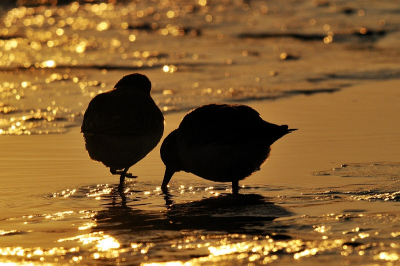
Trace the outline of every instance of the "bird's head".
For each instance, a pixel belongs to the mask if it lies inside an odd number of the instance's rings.
[[[151,83],[149,79],[145,75],[137,73],[135,73],[127,75],[120,79],[114,87],[117,88],[129,88],[143,91],[146,93],[150,94],[151,88]]]
[[[166,167],[165,173],[162,185],[161,187],[163,191],[167,190],[167,186],[174,173],[180,171],[181,169],[178,156],[177,137],[177,130],[174,130],[165,138],[161,146],[160,152],[161,158]]]

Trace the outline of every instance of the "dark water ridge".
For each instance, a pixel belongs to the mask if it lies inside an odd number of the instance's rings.
[[[351,31],[347,33],[337,33],[330,35],[314,33],[273,33],[269,32],[263,33],[243,33],[236,36],[241,39],[246,38],[266,39],[267,38],[290,38],[297,39],[301,41],[324,41],[347,42],[351,42],[355,41],[360,43],[371,42],[377,42],[380,38],[386,36],[387,32],[383,30],[370,30],[364,29],[361,31]]]

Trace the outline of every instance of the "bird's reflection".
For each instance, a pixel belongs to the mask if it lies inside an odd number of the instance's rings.
[[[111,198],[105,210],[99,211],[95,218],[97,222],[97,226],[93,230],[106,231],[111,231],[128,230],[133,233],[145,231],[156,231],[163,230],[172,231],[189,230],[218,231],[226,233],[243,233],[266,234],[271,233],[272,228],[268,225],[278,217],[290,216],[292,214],[284,208],[267,201],[265,197],[257,194],[246,194],[234,195],[230,194],[184,203],[174,203],[173,196],[168,193],[163,194],[166,206],[163,211],[144,210],[131,207],[127,205],[126,195],[122,192],[115,192]]]
[[[173,205],[173,203],[174,203],[172,199],[173,197],[169,191],[167,187],[167,189],[164,189],[166,188],[162,189],[164,197],[165,203],[166,206],[168,207]]]

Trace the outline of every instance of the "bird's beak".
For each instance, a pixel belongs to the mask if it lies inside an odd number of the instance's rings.
[[[165,172],[163,182],[161,188],[163,192],[169,191],[168,190],[168,184],[172,177],[175,172],[175,171],[172,170],[167,167]]]

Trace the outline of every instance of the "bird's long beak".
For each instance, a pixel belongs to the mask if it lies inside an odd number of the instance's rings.
[[[175,171],[172,170],[167,167],[165,171],[164,177],[161,188],[163,192],[169,191],[168,190],[168,184],[172,177],[175,172]]]

